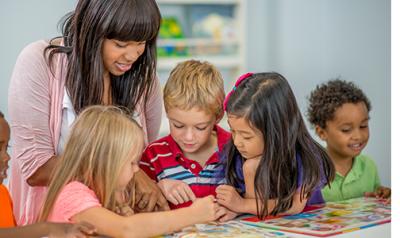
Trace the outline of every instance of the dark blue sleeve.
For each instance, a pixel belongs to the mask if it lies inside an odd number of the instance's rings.
[[[236,175],[239,181],[238,181],[234,184],[233,185],[238,191],[242,196],[245,192],[245,188],[243,170],[243,163],[240,154],[238,154],[234,156],[234,172]],[[219,154],[220,162],[218,170],[218,175],[216,176],[220,177],[221,176],[225,178],[225,183],[227,180],[226,181],[227,170],[226,172],[227,166],[227,153],[221,153]]]
[[[326,183],[326,179],[323,172],[322,163],[319,163],[319,165],[321,173],[321,180],[317,183],[316,187],[312,190],[311,194],[307,202],[307,205],[318,204],[324,203],[325,202],[322,195],[321,190]],[[296,159],[298,171],[297,184],[297,185],[298,190],[301,186],[303,182],[303,169],[301,157],[297,152],[296,155]],[[320,160],[317,161],[321,162]]]
[[[298,153],[296,153],[296,157],[297,169],[298,170],[297,173],[297,188],[300,188],[303,182],[303,169],[301,157]]]

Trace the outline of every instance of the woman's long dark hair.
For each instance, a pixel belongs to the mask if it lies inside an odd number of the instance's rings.
[[[75,11],[65,16],[62,25],[62,29],[64,45],[60,46],[51,44],[45,49],[44,55],[49,51],[48,60],[50,65],[55,54],[62,53],[67,54],[68,62],[66,81],[66,87],[75,110],[77,114],[87,106],[101,104],[104,92],[103,77],[104,68],[102,54],[102,47],[104,39],[116,39],[122,41],[147,41],[144,52],[126,73],[120,76],[111,75],[111,96],[113,105],[123,106],[131,114],[140,100],[146,100],[156,75],[156,40],[160,26],[161,16],[157,5],[154,0],[79,0]]]
[[[291,208],[293,197],[297,190],[299,169],[296,158],[296,153],[301,157],[302,167],[302,179],[300,191],[301,197],[309,197],[314,188],[322,181],[331,181],[334,177],[334,167],[326,152],[309,134],[303,120],[294,95],[287,81],[281,74],[273,73],[260,73],[254,74],[243,81],[229,97],[226,109],[227,113],[246,119],[250,125],[262,132],[264,143],[264,151],[256,172],[254,184],[257,207],[257,214],[261,219],[270,214],[275,215],[280,212],[284,212]],[[243,182],[235,172],[236,163],[243,164],[243,159],[231,141],[227,146],[228,154],[226,176],[228,184],[234,186]],[[277,203],[273,211],[268,211],[268,199],[276,199]],[[259,201],[263,202],[261,212],[259,208]]]

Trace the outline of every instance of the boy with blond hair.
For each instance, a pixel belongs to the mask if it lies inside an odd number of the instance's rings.
[[[166,114],[169,120],[170,134],[150,144],[143,153],[140,166],[158,185],[169,202],[172,209],[189,206],[197,198],[215,194],[216,187],[224,181],[218,168],[219,153],[230,138],[230,133],[221,128],[217,124],[223,116],[223,101],[225,96],[222,76],[218,70],[211,64],[194,60],[190,60],[178,64],[172,71],[164,88],[164,103]]]

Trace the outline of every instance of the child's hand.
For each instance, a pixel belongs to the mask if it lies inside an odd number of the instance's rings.
[[[188,184],[184,183],[183,181],[170,179],[163,179],[158,182],[158,186],[159,186],[166,199],[175,205],[181,204],[189,201],[193,201],[197,198],[196,197],[191,189]]]
[[[243,199],[236,190],[235,188],[229,185],[219,185],[216,190],[216,194],[217,202],[230,210],[235,211],[239,207],[243,205]]]
[[[382,198],[387,199],[391,197],[391,189],[386,187],[381,186],[379,187],[378,188],[375,193],[378,198]]]
[[[190,209],[193,209],[193,214],[198,217],[199,221],[196,223],[204,223],[217,220],[220,217],[224,214],[224,211],[220,209],[220,206],[216,202],[214,196],[210,195],[209,196],[201,198],[197,198],[190,207]]]
[[[238,213],[232,211],[222,206],[219,207],[221,208],[219,208],[223,214],[218,220],[218,221],[223,222],[231,220],[235,218],[238,214]]]
[[[90,236],[95,235],[96,230],[94,226],[86,222],[80,222],[75,224],[61,223],[44,223],[49,226],[49,233],[48,237],[51,238],[58,238],[62,237],[69,238],[84,238]]]
[[[134,215],[134,211],[128,204],[124,204],[122,205],[118,205],[116,208],[115,212],[120,215],[123,216],[130,216]]]
[[[367,197],[373,197],[387,199],[391,197],[391,189],[386,187],[380,186],[380,188],[379,186],[375,192],[367,192],[363,194]]]

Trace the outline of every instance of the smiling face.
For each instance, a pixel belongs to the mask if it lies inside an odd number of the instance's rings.
[[[8,162],[10,159],[10,157],[7,151],[9,141],[10,137],[10,129],[8,124],[5,120],[4,118],[0,117],[0,185],[7,176]]]
[[[334,119],[326,122],[326,128],[316,127],[317,134],[319,135],[322,140],[326,141],[329,155],[334,159],[351,159],[360,154],[365,147],[369,139],[369,117],[368,110],[364,102],[357,103],[345,103],[335,111]]]
[[[182,150],[186,157],[190,157],[189,154],[196,153],[209,149],[210,146],[213,146],[211,138],[214,126],[217,122],[216,116],[207,113],[203,110],[199,110],[197,107],[187,110],[182,110],[176,107],[168,109],[167,116],[169,120],[170,133],[173,138]]]
[[[119,76],[130,70],[132,66],[136,61],[143,53],[145,49],[146,42],[125,41],[121,41],[113,39],[105,39],[103,43],[102,50],[103,63],[105,71],[105,73],[109,73],[116,76]]]
[[[234,144],[240,153],[243,158],[248,159],[254,159],[259,158],[262,156],[264,149],[264,141],[262,133],[258,130],[250,126],[247,120],[242,117],[238,117],[233,115],[228,114],[228,123],[231,129],[232,137]]]

